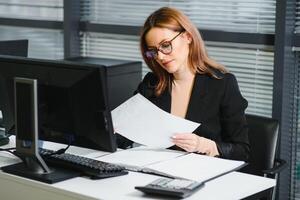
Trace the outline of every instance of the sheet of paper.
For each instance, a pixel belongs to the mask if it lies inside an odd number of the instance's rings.
[[[206,181],[217,176],[236,170],[243,166],[246,163],[243,161],[238,161],[218,158],[202,155],[191,153],[186,155],[178,157],[174,159],[169,160],[153,164],[147,166],[147,168],[154,171],[158,171],[176,177],[184,178],[193,180],[201,182]]]
[[[95,159],[102,161],[110,163],[119,164],[128,167],[130,167],[130,169],[134,169],[138,170],[148,165],[163,161],[164,161],[178,157],[187,154],[185,153],[187,152],[164,149],[156,149],[143,146],[139,147],[138,147],[125,150],[121,150]]]
[[[172,115],[162,110],[153,104],[148,100],[140,94],[136,94],[136,95],[126,101],[111,112],[113,124],[115,132],[116,132],[133,141],[147,146],[159,148],[166,148],[172,146],[173,144],[170,137],[176,133],[184,133],[193,132],[200,124]]]

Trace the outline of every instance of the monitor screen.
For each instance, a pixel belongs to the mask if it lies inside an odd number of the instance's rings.
[[[73,62],[59,61],[41,60],[17,57],[0,56],[0,110],[2,110],[3,120],[5,130],[9,133],[14,133],[15,128],[14,113],[14,77],[36,79],[38,85],[37,89],[38,93],[38,129],[39,139],[67,144],[112,152],[116,150],[116,145],[115,136],[113,132],[111,116],[107,98],[107,89],[105,73],[105,68],[97,67],[86,64],[77,64]]]

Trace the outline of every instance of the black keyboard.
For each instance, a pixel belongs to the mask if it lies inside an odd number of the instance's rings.
[[[51,150],[45,149],[39,149],[40,154],[47,164],[54,166],[60,167],[77,171],[81,172],[82,175],[86,175],[90,177],[92,179],[98,179],[111,177],[123,175],[128,174],[128,170],[127,172],[124,167],[117,165],[96,160],[80,156],[67,153],[57,154],[54,153],[56,152]]]

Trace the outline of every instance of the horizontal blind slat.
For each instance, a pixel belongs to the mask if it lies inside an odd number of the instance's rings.
[[[22,19],[26,19],[47,20],[51,20],[62,21],[63,19],[63,0],[45,0],[41,1],[39,0],[24,0],[20,1],[8,0],[0,0],[0,17],[4,17]]]
[[[81,19],[96,23],[106,24],[129,25],[141,26],[148,15],[155,10],[163,6],[170,6],[175,7],[183,11],[199,28],[206,29],[231,31],[236,32],[237,29],[241,32],[264,33],[274,33],[275,29],[275,22],[276,0],[247,0],[243,1],[237,0],[220,0],[200,1],[196,0],[182,1],[178,0],[158,1],[143,0],[145,1],[133,0],[91,0],[87,2],[82,1],[82,8]]]

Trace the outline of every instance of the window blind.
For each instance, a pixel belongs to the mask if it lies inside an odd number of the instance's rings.
[[[63,19],[63,0],[42,0],[44,1],[38,0],[0,0],[0,17],[10,18],[27,19],[49,20],[53,20],[62,21]]]
[[[280,187],[280,195],[279,199],[293,199],[300,200],[300,167],[300,148],[299,150],[300,138],[299,132],[300,124],[299,120],[300,110],[300,100],[299,96],[300,80],[300,52],[294,50],[294,54],[291,54],[286,61],[287,63],[284,70],[283,77],[284,75],[283,87],[282,112],[281,117],[282,117],[280,125],[280,139],[280,158],[286,160],[288,164],[285,170],[280,173],[284,178],[280,180],[280,184],[285,185],[289,184],[289,190],[287,190],[283,187]]]
[[[62,59],[64,51],[63,48],[63,35],[62,30],[57,30],[36,28],[32,28],[8,26],[0,26],[0,36],[1,40],[28,39],[29,41],[29,46],[28,57],[38,58],[57,59]],[[44,20],[63,21],[63,0],[42,0],[44,1],[36,0],[0,0],[0,17],[8,18],[21,19]]]
[[[296,51],[295,50],[296,60],[296,64],[295,68],[296,70],[295,77],[296,79],[294,88],[295,92],[294,99],[294,114],[295,118],[294,118],[292,123],[294,124],[294,138],[293,147],[295,154],[292,155],[292,161],[293,163],[291,168],[292,170],[292,176],[291,180],[293,189],[292,191],[293,199],[300,200],[300,50]]]
[[[272,116],[272,107],[273,85],[273,58],[274,56],[273,49],[268,47],[258,47],[252,46],[251,48],[236,44],[207,43],[207,47],[209,55],[214,59],[228,68],[230,72],[234,74],[237,78],[240,88],[242,95],[247,99],[249,104],[246,112],[249,113],[270,117]]]
[[[295,33],[300,33],[300,0],[297,0],[296,5],[296,12],[295,27]]]
[[[29,40],[28,57],[34,58],[55,59],[63,59],[64,55],[63,44],[64,46],[63,40],[63,36],[62,31],[58,30],[44,29],[30,28],[26,28],[6,26],[0,26],[0,36],[1,40],[27,39]]]
[[[221,30],[235,32],[270,33],[274,33],[275,29],[275,18],[276,0],[204,0],[189,0],[185,1],[181,0],[164,0],[160,1],[154,0],[90,0],[88,1],[82,1],[82,7],[81,11],[82,15],[81,19],[84,21],[89,21],[94,23],[126,25],[134,25],[141,26],[148,15],[155,10],[163,6],[169,6],[181,9],[196,25],[202,29]]]
[[[237,44],[207,43],[208,51],[211,57],[223,64],[233,73],[236,75],[243,96],[248,100],[249,104],[247,111],[249,113],[254,113],[265,116],[272,116],[273,65],[273,58],[274,54],[272,49],[255,47],[247,48]],[[82,56],[86,56],[107,58],[129,60],[136,60],[143,61],[139,51],[138,36],[132,36],[115,34],[93,33],[89,32],[87,33],[82,33],[81,42],[81,48]],[[147,66],[143,62],[143,75],[145,75],[149,70]]]

